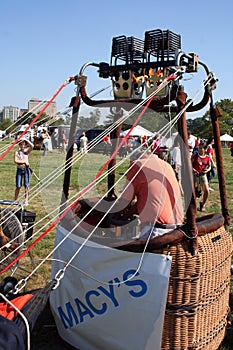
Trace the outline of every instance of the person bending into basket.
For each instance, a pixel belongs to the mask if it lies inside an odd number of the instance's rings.
[[[19,150],[15,152],[14,157],[14,161],[17,165],[16,178],[15,200],[16,202],[17,200],[23,183],[24,181],[25,192],[25,196],[24,205],[28,205],[29,188],[30,180],[29,159],[28,157],[31,152],[32,151],[34,146],[29,140],[23,139],[19,141]]]
[[[198,185],[200,184],[203,191],[203,197],[201,202],[200,203],[200,211],[205,211],[205,205],[207,200],[209,196],[209,188],[207,174],[211,169],[211,162],[210,157],[206,154],[205,145],[204,143],[200,143],[198,151],[198,153],[194,154],[191,159],[192,163],[193,170],[194,184],[196,194],[198,191]]]
[[[171,231],[183,224],[184,218],[184,212],[180,187],[176,178],[174,171],[169,163],[161,159],[156,155],[151,152],[140,155],[136,155],[136,159],[131,162],[127,175],[126,183],[122,195],[117,201],[117,207],[119,211],[116,215],[120,216],[127,206],[129,214],[138,214],[140,222],[140,230],[139,239],[145,239],[154,237]]]

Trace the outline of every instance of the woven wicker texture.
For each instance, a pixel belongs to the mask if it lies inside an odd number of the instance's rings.
[[[4,234],[11,239],[15,239],[15,243],[19,243],[20,245],[24,239],[22,226],[20,222],[14,213],[14,212],[7,208],[0,208],[1,223],[3,230]]]
[[[217,230],[200,237],[198,237],[198,251],[197,255],[193,256],[189,253],[187,241],[162,251],[166,254],[169,253],[172,255],[172,264],[164,324],[162,343],[162,349],[171,350],[189,350],[194,349],[217,350],[224,338],[229,308],[230,280],[230,272],[232,249],[232,238],[223,226],[222,227]]]

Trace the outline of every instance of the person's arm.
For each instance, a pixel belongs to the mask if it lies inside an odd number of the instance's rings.
[[[31,153],[32,149],[33,151],[34,145],[31,141],[27,140],[27,142],[29,146],[28,150],[27,151],[28,154]]]
[[[216,165],[213,158],[213,155],[210,150],[207,150],[207,153],[210,158],[211,163],[211,167],[214,166],[212,167],[216,167]]]
[[[208,173],[211,169],[211,162],[209,157],[209,159],[208,166],[204,169],[202,173],[204,174]]]

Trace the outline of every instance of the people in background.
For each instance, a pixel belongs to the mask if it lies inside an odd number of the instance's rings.
[[[233,157],[233,142],[231,142],[230,147],[231,156]]]
[[[88,153],[87,152],[88,142],[88,138],[86,136],[85,132],[83,132],[80,138],[80,149],[82,154]]]
[[[141,138],[141,143],[143,146],[143,147],[147,148],[148,146],[148,139],[146,135],[143,135]]]
[[[104,155],[110,155],[111,153],[112,144],[110,136],[110,134],[108,134],[104,136],[103,139],[104,144],[105,142]]]
[[[200,141],[201,140],[197,137],[195,141],[195,145],[193,149],[193,153],[192,151],[193,155],[194,153],[198,153]]]
[[[196,193],[198,193],[198,188],[200,183],[201,188],[203,191],[203,197],[201,202],[200,203],[200,211],[205,211],[205,205],[209,196],[209,189],[207,175],[208,171],[210,171],[211,167],[211,163],[209,155],[206,154],[205,144],[202,141],[199,146],[199,152],[194,154],[191,159],[192,163],[194,180],[194,185]]]
[[[50,136],[47,129],[43,129],[42,135],[41,136],[43,140],[43,156],[46,156],[47,154],[47,152],[49,148]]]
[[[23,139],[19,141],[19,150],[15,152],[14,157],[14,161],[17,166],[16,176],[16,180],[15,197],[14,196],[15,201],[17,201],[22,185],[24,185],[25,189],[25,196],[24,205],[27,206],[28,204],[29,190],[30,178],[29,159],[29,155],[33,149],[34,146],[29,140]]]
[[[160,156],[161,150],[160,146],[161,138],[160,140],[160,135],[156,135],[158,136],[155,136],[152,142],[151,149],[152,153],[156,154],[156,155]]]
[[[181,137],[177,136],[174,141],[173,150],[172,148],[171,155],[171,164],[174,170],[175,174],[176,177],[179,184],[180,185],[182,194],[183,194],[182,188],[181,185],[181,165],[182,167],[181,159],[180,142],[180,138]]]
[[[217,173],[217,171],[215,161],[215,152],[213,147],[214,143],[214,137],[212,136],[210,136],[207,141],[206,144],[206,153],[209,155],[211,163],[211,168],[210,170],[207,174],[208,181],[209,187],[209,191],[213,192],[214,190],[210,185],[211,180],[216,177]]]
[[[68,143],[66,135],[66,131],[64,130],[63,129],[61,137],[62,141],[62,153],[64,153],[65,155],[66,151],[67,143]]]
[[[58,129],[57,128],[53,130],[55,131],[53,131],[51,136],[52,148],[54,148],[54,149],[58,147]]]
[[[192,156],[194,148],[195,148],[195,142],[196,144],[195,139],[195,137],[190,133],[192,132],[188,131],[188,145],[190,154],[190,158]]]

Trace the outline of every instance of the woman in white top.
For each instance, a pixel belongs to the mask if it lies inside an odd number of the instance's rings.
[[[20,192],[20,190],[24,181],[25,193],[25,198],[24,205],[28,205],[29,188],[30,180],[29,161],[28,156],[33,149],[34,146],[29,140],[23,139],[19,141],[19,150],[15,152],[14,157],[14,161],[17,166],[16,177],[15,202],[17,200]]]

